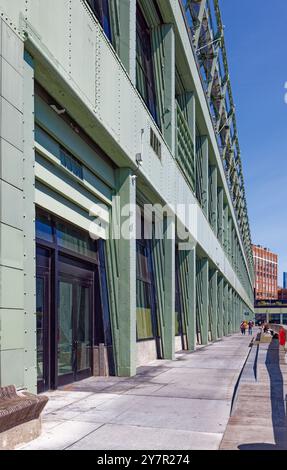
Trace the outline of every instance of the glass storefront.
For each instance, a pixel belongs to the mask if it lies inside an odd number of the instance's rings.
[[[99,257],[99,246],[103,241],[92,241],[87,233],[38,209],[36,223],[37,253],[36,298],[37,316],[37,346],[38,390],[43,391],[93,375],[93,347],[97,345],[99,341],[104,343],[108,332],[107,346],[111,347],[111,328],[108,307],[108,303],[102,300],[101,285],[105,268],[104,264],[104,249],[100,250],[103,256]]]
[[[153,339],[156,335],[156,319],[154,295],[153,275],[151,265],[151,254],[149,245],[149,241],[137,241],[137,280],[136,284],[137,292],[137,339],[142,340]]]
[[[269,317],[269,323],[274,324],[280,324],[281,322],[281,315],[279,314],[270,314]]]

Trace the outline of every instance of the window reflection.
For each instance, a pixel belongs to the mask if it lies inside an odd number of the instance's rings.
[[[109,0],[86,0],[89,5],[91,9],[97,18],[109,40],[112,42],[111,24],[110,21],[110,13]]]
[[[156,102],[156,97],[152,51],[151,33],[140,7],[137,5],[136,33],[137,37],[136,46],[137,50],[136,59],[137,64],[136,69],[136,85],[138,90],[146,104],[155,121],[159,124],[158,120]]]

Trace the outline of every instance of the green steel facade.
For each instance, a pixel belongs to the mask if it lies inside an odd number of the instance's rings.
[[[0,0],[1,121],[0,132],[0,386],[13,384],[37,392],[103,372],[123,376],[134,376],[137,367],[155,359],[174,359],[176,350],[191,350],[238,331],[242,319],[253,314],[253,262],[235,113],[218,1],[162,0]],[[145,238],[143,227],[147,226],[150,236]],[[162,232],[159,238],[157,229],[161,224]],[[191,208],[186,218],[185,207]],[[130,236],[123,236],[123,227]]]

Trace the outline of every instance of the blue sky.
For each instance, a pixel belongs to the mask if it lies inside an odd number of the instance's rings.
[[[283,88],[287,80],[287,0],[274,0],[270,2],[259,0],[220,0],[223,20],[233,94],[236,107],[237,121],[247,196],[247,202],[253,242],[267,247],[279,254],[279,284],[282,285],[282,272],[287,270],[287,132],[287,105],[284,100],[287,90]]]

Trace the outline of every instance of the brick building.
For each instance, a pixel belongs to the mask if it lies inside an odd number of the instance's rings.
[[[259,245],[252,245],[253,252],[255,275],[255,300],[278,299],[278,255],[274,254],[270,250]]]

